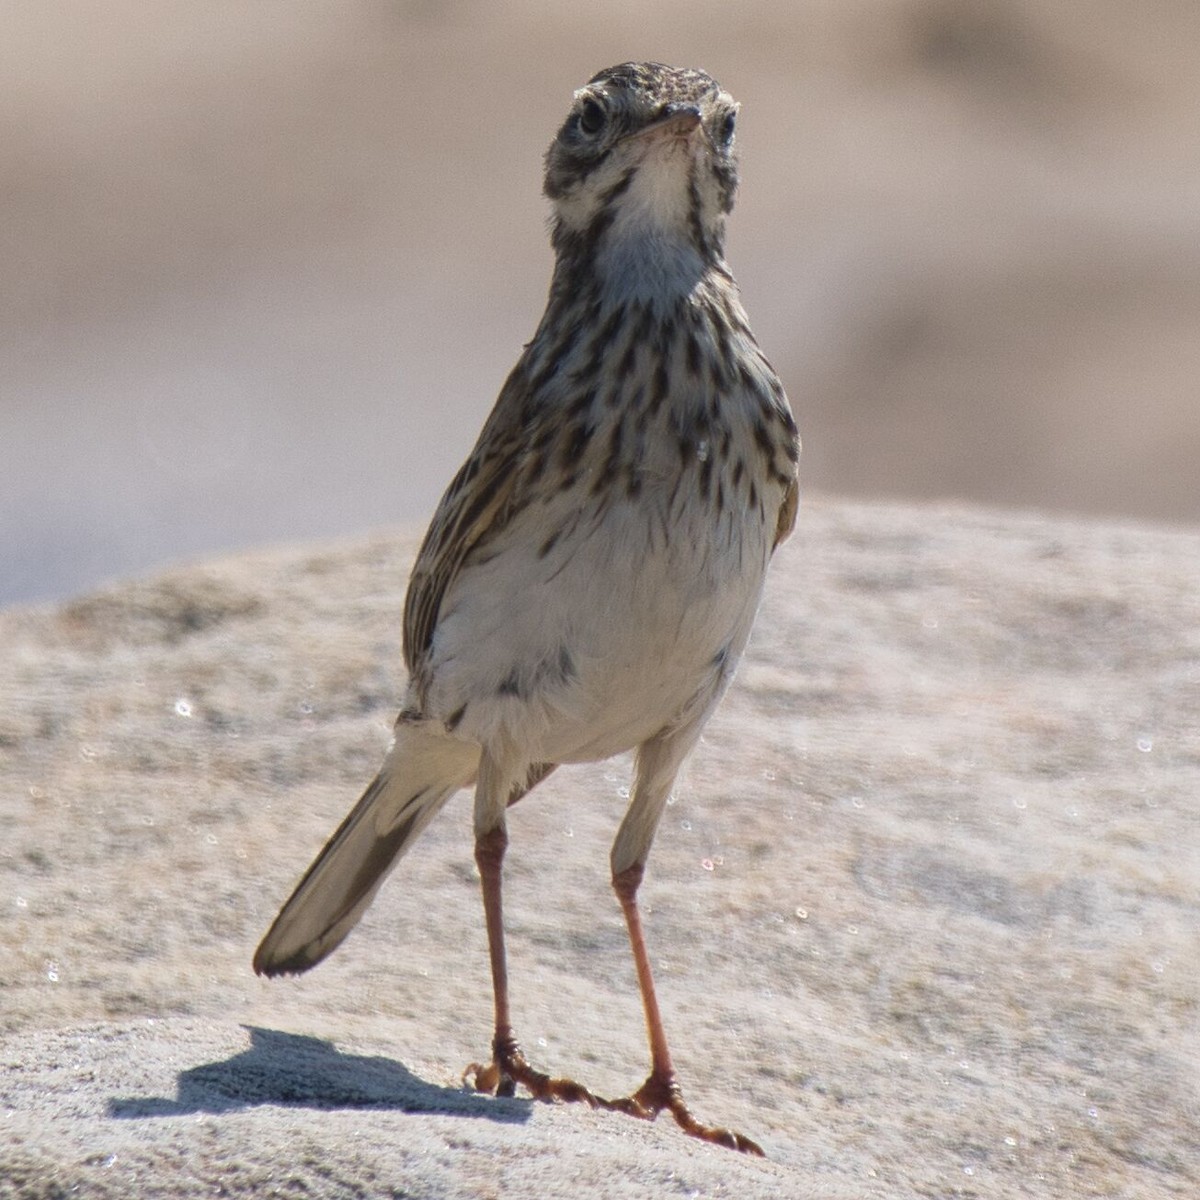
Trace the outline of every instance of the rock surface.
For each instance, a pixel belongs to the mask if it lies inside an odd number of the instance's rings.
[[[454,801],[394,877],[349,943],[310,977],[266,983],[250,973],[250,953],[277,905],[378,764],[400,691],[399,608],[414,539],[385,533],[350,544],[265,551],[121,584],[58,608],[0,612],[0,898],[5,912],[0,953],[0,1197],[357,1196],[1192,1197],[1200,1192],[1200,738],[1200,535],[964,510],[853,506],[815,498],[776,563],[758,629],[736,685],[707,732],[661,828],[644,891],[662,1002],[685,1089],[698,1113],[762,1139],[769,1158],[758,1162],[686,1139],[672,1124],[467,1094],[459,1073],[489,1045],[490,989],[465,794]],[[517,1029],[536,1064],[619,1095],[646,1071],[642,1021],[619,912],[607,885],[607,849],[623,809],[626,762],[562,770],[511,814],[507,906]]]

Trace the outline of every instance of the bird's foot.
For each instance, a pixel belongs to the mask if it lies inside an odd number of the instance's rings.
[[[623,1113],[652,1122],[662,1110],[668,1110],[685,1133],[698,1139],[757,1156],[765,1156],[762,1148],[750,1138],[729,1129],[703,1124],[689,1110],[675,1076],[650,1075],[642,1086],[631,1096],[611,1100],[602,1098],[574,1080],[551,1077],[531,1067],[512,1032],[495,1036],[491,1063],[471,1063],[463,1073],[463,1082],[477,1091],[502,1097],[513,1097],[517,1083],[528,1090],[534,1099],[547,1102],[584,1102],[592,1107]]]
[[[673,1075],[663,1076],[652,1073],[641,1087],[631,1096],[618,1099],[598,1101],[600,1107],[625,1113],[646,1120],[654,1120],[661,1111],[668,1110],[685,1133],[696,1138],[742,1152],[762,1157],[765,1153],[756,1142],[746,1136],[722,1127],[705,1125],[694,1117],[683,1098],[681,1088]]]
[[[471,1063],[463,1073],[463,1082],[478,1092],[505,1097],[513,1097],[517,1083],[527,1089],[535,1099],[547,1102],[583,1102],[594,1108],[604,1103],[584,1086],[568,1078],[554,1078],[531,1067],[514,1036],[511,1031],[497,1034],[493,1042],[493,1059],[489,1064]]]

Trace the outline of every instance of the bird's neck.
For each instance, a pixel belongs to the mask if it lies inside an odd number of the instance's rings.
[[[703,288],[707,279],[715,275],[729,275],[717,246],[698,247],[692,238],[656,230],[598,240],[594,244],[560,246],[550,291],[552,304],[573,308],[582,304],[600,313],[619,306],[635,305],[662,316],[690,303]]]
[[[613,239],[601,248],[595,264],[603,296],[615,301],[638,302],[662,310],[676,307],[695,291],[708,266],[704,256],[689,239],[658,233],[649,233]]]

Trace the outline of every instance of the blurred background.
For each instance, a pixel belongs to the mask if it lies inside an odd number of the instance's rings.
[[[759,339],[786,382],[805,436],[805,486],[858,497],[937,498],[1195,524],[1200,516],[1200,6],[1192,0],[659,0],[576,7],[553,0],[46,0],[3,6],[0,94],[0,603],[64,596],[154,564],[262,542],[330,537],[397,522],[424,523],[541,313],[550,267],[540,158],[578,86],[599,68],[633,57],[706,67],[741,101],[742,193],[728,250]]]

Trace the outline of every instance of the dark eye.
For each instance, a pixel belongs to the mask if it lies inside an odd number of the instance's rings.
[[[588,96],[583,102],[580,109],[578,121],[579,130],[588,135],[595,135],[604,127],[606,120],[606,114],[604,109],[598,101]]]
[[[727,146],[731,144],[734,137],[736,122],[736,112],[731,110],[724,118],[719,128],[719,134],[722,145]]]

